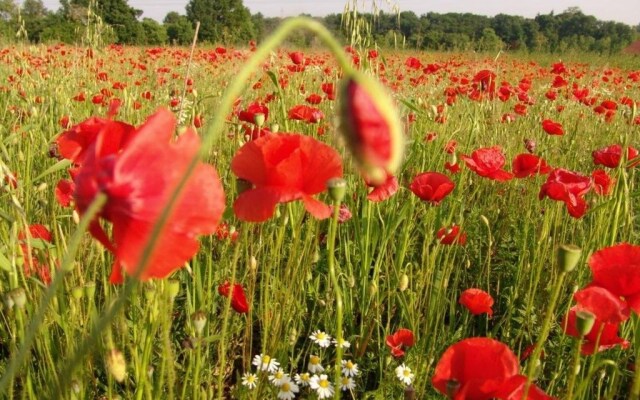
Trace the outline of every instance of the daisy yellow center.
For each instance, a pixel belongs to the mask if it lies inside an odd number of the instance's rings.
[[[352,369],[354,365],[353,364],[351,361],[347,361],[346,365],[345,363],[346,368],[351,369]]]
[[[349,378],[347,377],[343,377],[342,379],[342,383],[343,385],[347,385],[349,382]]]
[[[410,376],[411,372],[410,370],[406,369],[404,370],[403,371],[403,375],[406,377]]]
[[[323,388],[323,389],[328,387],[329,386],[329,382],[326,380],[322,380],[318,383],[321,388]]]
[[[290,391],[290,385],[287,383],[283,383],[281,387],[281,391],[286,392]]]
[[[249,383],[253,383],[255,381],[255,377],[253,376],[248,376],[246,379],[247,382]]]
[[[275,378],[277,379],[281,379],[283,377],[284,373],[285,372],[278,371],[277,373],[276,371]]]
[[[315,365],[319,364],[320,360],[321,359],[317,356],[311,356],[310,361],[311,364]]]
[[[322,332],[321,332],[317,334],[316,337],[317,340],[324,340],[326,338],[326,334]]]
[[[268,364],[270,361],[270,356],[266,355],[264,356],[263,356],[262,360],[264,364]]]
[[[300,378],[303,381],[308,381],[310,377],[309,374],[305,373],[301,375]]]

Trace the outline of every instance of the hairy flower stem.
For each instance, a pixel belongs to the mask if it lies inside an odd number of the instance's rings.
[[[532,383],[544,344],[548,336],[551,327],[551,323],[554,313],[555,306],[558,300],[563,283],[567,273],[568,272],[562,271],[557,279],[551,299],[547,307],[543,324],[538,339],[531,357],[529,360],[527,368],[527,380],[524,391],[524,399],[527,396]]]
[[[336,355],[334,371],[334,384],[335,386],[334,399],[338,400],[340,396],[341,365],[343,352],[342,344],[343,340],[342,326],[343,322],[343,309],[342,290],[336,273],[335,250],[335,243],[340,205],[340,201],[333,201],[333,215],[330,224],[330,228],[328,242],[328,267],[331,280],[336,301]]]
[[[44,320],[45,315],[56,293],[64,283],[64,278],[66,274],[70,270],[85,233],[90,223],[98,214],[106,202],[107,196],[103,194],[98,194],[92,202],[83,216],[76,231],[72,237],[65,257],[52,282],[47,289],[34,317],[30,323],[19,351],[11,360],[6,368],[5,372],[0,381],[0,394],[4,393],[9,385],[13,386],[12,382],[17,371],[26,359],[37,334]]]
[[[569,370],[569,380],[567,386],[567,391],[566,400],[572,400],[574,396],[574,389],[577,376],[579,373],[580,364],[581,356],[581,347],[583,340],[584,336],[580,334],[580,336],[575,342],[575,346],[574,350],[572,366]]]
[[[640,341],[640,318],[634,315],[633,319],[635,326],[634,344],[636,349],[635,360],[635,368],[634,377],[631,389],[630,398],[634,400],[640,399]]]
[[[237,266],[239,258],[241,245],[245,244],[248,230],[248,228],[241,227],[241,239],[239,243],[235,243],[234,253],[233,254],[231,276],[229,284],[229,292],[224,305],[222,330],[218,348],[219,358],[219,368],[217,380],[217,399],[224,399],[224,382],[227,346],[226,341],[226,337],[229,323],[231,307],[231,303],[233,296],[233,288],[235,284]],[[196,389],[194,387],[194,395]]]

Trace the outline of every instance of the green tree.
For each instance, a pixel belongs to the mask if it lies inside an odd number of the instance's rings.
[[[144,42],[144,30],[141,24],[137,19],[143,11],[135,9],[128,4],[127,0],[70,0],[68,6],[94,7],[95,13],[101,17],[104,22],[112,27],[116,35],[116,41],[120,43],[135,44]]]
[[[492,52],[500,50],[504,47],[504,43],[498,36],[492,28],[487,27],[483,31],[482,35],[478,42],[477,47],[478,51],[483,51]]]
[[[255,33],[249,10],[243,5],[242,0],[190,0],[186,7],[187,18],[194,24],[199,21],[201,23],[199,35],[200,40],[213,43],[222,42],[231,42],[240,43],[255,38]]]
[[[151,45],[162,45],[166,43],[168,39],[166,28],[153,19],[149,18],[143,18],[141,23],[144,33],[144,44]]]
[[[191,22],[184,16],[176,12],[169,12],[165,17],[163,21],[169,43],[176,45],[187,45],[191,43],[195,32]]]

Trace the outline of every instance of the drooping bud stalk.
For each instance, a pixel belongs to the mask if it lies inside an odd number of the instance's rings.
[[[401,121],[395,106],[385,89],[374,79],[355,70],[347,76],[341,85],[340,129],[352,154],[359,165],[365,177],[375,184],[382,184],[387,175],[394,175],[402,160],[404,147],[404,140]]]
[[[191,318],[197,335],[200,335],[204,329],[205,326],[207,321],[207,317],[205,313],[202,311],[197,311],[192,314]]]

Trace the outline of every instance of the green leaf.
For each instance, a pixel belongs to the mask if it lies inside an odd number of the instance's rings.
[[[12,271],[11,266],[10,260],[5,256],[3,252],[0,252],[0,269],[10,272]]]
[[[42,173],[36,177],[34,178],[32,182],[36,182],[41,179],[51,174],[66,168],[70,166],[72,164],[70,160],[63,159],[57,163],[50,167]]]
[[[280,89],[277,77],[272,71],[266,71],[267,74],[270,78],[276,88],[277,89],[279,90]]]

